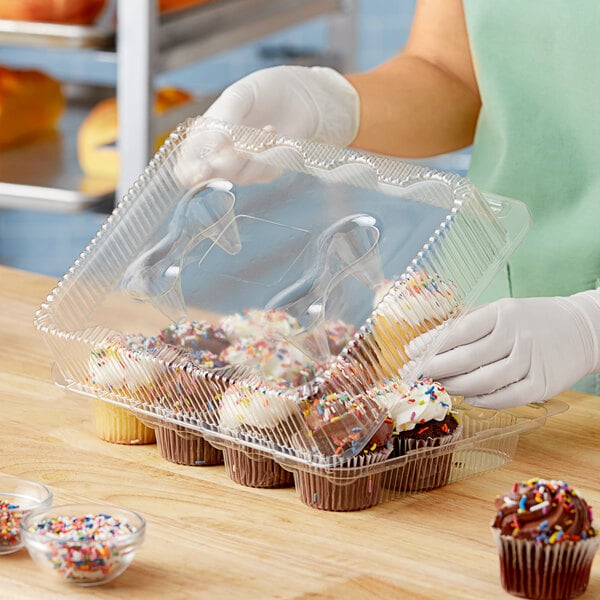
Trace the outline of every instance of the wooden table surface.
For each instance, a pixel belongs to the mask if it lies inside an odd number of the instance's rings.
[[[0,558],[0,599],[9,600],[80,598],[142,599],[215,598],[278,598],[282,599],[351,598],[471,599],[510,598],[500,587],[497,553],[489,531],[495,495],[510,488],[513,482],[535,476],[564,479],[579,489],[589,503],[600,511],[600,405],[597,398],[571,392],[560,395],[571,404],[569,410],[548,420],[545,426],[521,437],[515,460],[505,467],[432,491],[384,503],[368,510],[349,513],[324,512],[302,505],[293,489],[265,490],[242,487],[228,480],[223,467],[186,467],[169,463],[159,456],[156,446],[120,446],[101,441],[94,435],[88,399],[63,392],[51,379],[51,358],[32,322],[34,312],[56,283],[50,278],[0,267],[0,472],[43,482],[53,490],[55,504],[76,501],[106,501],[136,510],[147,518],[147,538],[126,573],[107,585],[83,589],[45,579],[24,550]],[[600,559],[596,558],[585,598],[600,598]]]

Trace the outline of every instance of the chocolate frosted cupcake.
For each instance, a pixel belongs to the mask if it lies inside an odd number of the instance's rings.
[[[410,386],[399,380],[391,380],[369,391],[369,395],[388,411],[394,423],[393,450],[390,459],[397,459],[398,469],[391,468],[386,475],[385,487],[399,491],[423,491],[437,488],[446,484],[450,478],[452,461],[452,446],[460,437],[462,430],[457,417],[452,411],[452,399],[441,384],[424,377]],[[406,456],[404,460],[399,459]]]
[[[197,351],[189,354],[182,364],[172,365],[165,379],[165,384],[155,393],[155,405],[167,409],[169,413],[184,420],[193,419],[197,422],[214,422],[217,418],[217,406],[221,395],[228,385],[218,377],[206,370],[222,367],[213,353]],[[212,446],[199,434],[186,426],[171,424],[156,426],[156,441],[161,456],[170,462],[192,466],[207,466],[224,464],[222,451]]]
[[[381,425],[362,451],[356,456],[349,459],[337,467],[324,469],[318,466],[308,466],[298,470],[295,476],[297,489],[300,500],[305,504],[317,509],[333,511],[353,511],[369,508],[380,503],[382,498],[384,472],[376,466],[387,458],[392,449],[391,442],[393,426],[391,419],[386,419]]]
[[[365,395],[333,392],[321,394],[303,401],[302,405],[305,421],[308,427],[315,460],[340,464],[340,460],[331,460],[337,457],[352,457],[359,453],[373,434],[373,429],[381,419],[384,412],[377,403]]]
[[[386,459],[391,450],[392,420],[386,418],[373,433],[373,429],[381,419],[382,412],[379,406],[364,395],[352,396],[346,393],[327,393],[303,402],[304,417],[312,446],[309,464],[298,469],[296,476],[296,487],[301,501],[314,508],[333,511],[348,511],[365,509],[379,503],[382,498],[382,472],[375,467]]]
[[[216,372],[227,365],[217,357],[230,343],[221,330],[204,321],[184,319],[171,324],[160,331],[156,337],[160,342],[184,349],[188,353],[184,360],[172,365],[166,377],[165,385],[157,392],[155,402],[171,411],[176,415],[191,416],[201,421],[215,423],[217,419],[216,407],[226,384],[220,380]],[[209,444],[201,435],[182,425],[157,425],[156,432],[156,439],[159,451],[162,457],[171,462],[192,466],[206,466],[223,464],[223,452]]]
[[[597,529],[593,526],[591,509],[577,491],[563,481],[547,480],[536,478],[515,484],[510,492],[498,496],[495,501],[497,513],[492,523],[492,532],[499,551],[501,581],[505,591],[520,597],[543,600],[567,600],[581,595],[587,587],[592,563],[600,542]]]
[[[230,344],[222,329],[213,327],[212,325],[205,321],[183,319],[164,328],[158,333],[157,338],[161,342],[183,348],[192,352],[209,352],[217,356]]]

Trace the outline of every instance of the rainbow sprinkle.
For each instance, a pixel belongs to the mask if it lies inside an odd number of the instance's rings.
[[[125,521],[107,514],[87,514],[83,516],[59,516],[45,519],[29,527],[29,531],[36,533],[44,544],[46,558],[51,564],[53,569],[67,580],[81,582],[101,580],[113,570],[120,562],[120,552],[117,540],[134,533],[137,529]]]
[[[496,499],[498,511],[492,527],[500,528],[503,535],[509,535],[515,538],[530,539],[545,545],[553,545],[569,541],[574,542],[598,535],[598,531],[593,527],[593,517],[591,508],[576,490],[563,481],[532,478],[532,479],[514,484],[510,493]]]
[[[19,525],[23,514],[19,509],[19,505],[10,502],[0,498],[0,547],[9,547],[20,543]]]

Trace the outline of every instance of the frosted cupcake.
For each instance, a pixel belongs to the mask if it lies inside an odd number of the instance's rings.
[[[222,330],[205,321],[183,319],[165,327],[158,333],[157,338],[160,342],[185,350],[187,354],[185,358],[172,365],[165,377],[165,385],[158,390],[155,401],[158,405],[166,408],[175,415],[180,415],[184,418],[193,417],[199,421],[213,425],[218,421],[216,408],[221,395],[227,386],[222,375],[226,363],[217,356],[230,345]],[[159,452],[163,458],[171,462],[192,466],[206,466],[223,464],[223,452],[212,446],[197,432],[182,425],[157,425],[156,436]]]
[[[256,442],[258,445],[285,452],[302,443],[304,427],[300,409],[293,399],[284,393],[265,389],[264,384],[250,385],[240,384],[231,386],[223,395],[220,405],[219,422],[221,431],[233,437]],[[293,474],[285,470],[271,458],[243,446],[231,443],[224,450],[225,465],[230,478],[240,484],[252,487],[284,487],[293,485]]]
[[[231,364],[244,366],[257,370],[267,383],[288,387],[297,387],[314,380],[315,376],[323,369],[324,365],[315,363],[298,347],[289,340],[295,337],[297,341],[305,332],[296,319],[284,311],[274,309],[270,310],[251,309],[224,318],[218,325],[232,344],[220,354],[220,358]],[[354,326],[338,320],[324,322],[323,328],[323,338],[330,356],[334,356],[340,352],[357,330]]]
[[[224,317],[219,324],[219,328],[232,343],[240,339],[257,337],[262,338],[272,338],[281,339],[299,332],[301,327],[297,320],[286,312],[276,309],[265,310],[259,309],[246,309],[241,313],[237,313]]]
[[[156,384],[156,380],[163,371],[159,361],[152,359],[157,358],[163,345],[154,338],[134,334],[112,335],[93,349],[88,364],[88,372],[92,387],[100,394],[114,395],[119,402],[149,402]],[[97,398],[94,402],[94,413],[96,432],[101,439],[110,442],[124,444],[147,444],[155,442],[155,431],[145,425],[127,408]]]
[[[172,364],[165,376],[165,382],[156,392],[154,399],[155,406],[166,410],[167,414],[188,422],[193,421],[198,427],[202,424],[212,426],[218,421],[218,406],[221,396],[227,385],[225,378],[215,373],[226,366],[210,351],[189,353],[184,360]],[[192,428],[177,424],[157,425],[156,432],[157,443],[160,455],[171,462],[192,466],[209,466],[223,464],[223,452],[209,444],[201,434]]]
[[[382,471],[376,467],[385,460],[391,451],[392,422],[388,418],[381,423],[382,413],[378,405],[366,396],[332,392],[319,394],[302,402],[303,414],[309,432],[310,450],[306,466],[300,467],[295,474],[297,491],[302,502],[314,508],[333,511],[349,511],[365,509],[380,502],[382,497]]]
[[[230,343],[222,329],[213,327],[208,321],[181,319],[180,321],[172,323],[160,331],[156,338],[161,342],[185,349],[192,352],[210,352],[217,357]]]
[[[271,387],[293,387],[301,385],[313,379],[315,375],[315,368],[307,357],[297,348],[285,340],[274,340],[258,337],[240,339],[231,345],[220,354],[220,359],[232,365],[243,366],[257,371],[262,379]]]
[[[588,585],[592,563],[600,542],[598,531],[593,525],[592,510],[578,492],[564,481],[548,480],[534,478],[527,481],[515,483],[510,491],[497,497],[495,503],[497,512],[492,524],[492,533],[499,552],[501,582],[506,591],[517,596],[539,600],[568,600],[583,594]]]
[[[308,465],[299,469],[295,474],[295,482],[300,500],[305,504],[314,508],[331,511],[354,511],[369,508],[382,502],[384,471],[377,468],[389,455],[392,449],[392,420],[386,418],[365,446],[357,455],[347,459],[335,467],[327,468],[317,465]]]
[[[359,361],[360,369],[368,371],[371,383],[375,385],[389,378],[398,377],[404,366],[415,358],[408,355],[407,348],[411,341],[441,324],[457,312],[459,301],[453,286],[445,282],[437,275],[431,275],[425,272],[415,272],[404,280],[392,283],[387,282],[376,294],[375,307],[363,332],[352,341],[345,355],[350,366]]]
[[[452,461],[452,446],[460,437],[462,430],[457,417],[452,411],[452,399],[441,384],[430,379],[423,378],[409,386],[400,380],[390,380],[380,386],[369,390],[368,395],[387,411],[394,423],[393,450],[389,460],[397,459],[398,468],[387,471],[385,484],[387,488],[402,491],[420,491],[432,489],[445,485],[450,478]],[[413,452],[414,458],[399,459]]]

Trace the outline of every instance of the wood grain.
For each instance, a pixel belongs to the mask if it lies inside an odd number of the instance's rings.
[[[293,489],[265,490],[240,487],[228,479],[223,467],[188,467],[171,464],[160,457],[155,446],[115,446],[94,437],[89,400],[63,391],[51,382],[51,358],[33,324],[33,313],[56,284],[52,279],[0,267],[0,401],[2,420],[0,431],[0,472],[42,481],[54,490],[55,504],[83,500],[108,501],[142,512],[148,522],[146,540],[128,571],[106,586],[82,590],[42,578],[24,550],[0,558],[0,598],[10,600],[80,598],[142,599],[233,598],[325,599],[342,598],[488,599],[509,597],[500,587],[497,555],[489,530],[495,495],[510,488],[513,481],[536,476],[565,479],[580,490],[591,505],[600,507],[599,455],[600,407],[597,398],[571,392],[560,395],[572,405],[569,411],[549,419],[545,426],[521,437],[515,460],[504,468],[427,493],[409,496],[356,513],[326,513],[302,505]],[[585,598],[600,598],[600,562],[596,559]]]

